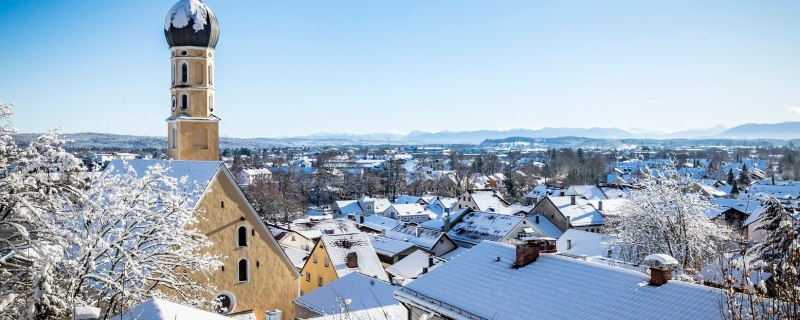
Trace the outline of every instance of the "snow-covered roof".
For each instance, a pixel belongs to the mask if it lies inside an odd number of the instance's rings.
[[[347,319],[388,319],[407,319],[407,310],[397,301],[393,297],[393,293],[397,287],[390,284],[359,273],[351,273],[296,299],[294,303],[303,308],[318,314],[324,319],[342,319],[343,310],[348,310]],[[355,317],[355,314],[361,315]]]
[[[299,230],[317,230],[322,234],[343,234],[356,233],[360,231],[354,221],[345,219],[338,219],[336,220],[326,220],[310,221],[304,224],[296,224],[292,229],[302,234],[308,238],[313,239]]]
[[[763,185],[755,184],[750,186],[749,193],[753,194],[757,197],[764,197],[771,196],[780,199],[784,199],[788,197],[794,199],[800,197],[800,185]]]
[[[469,250],[469,248],[459,247],[458,247],[453,250],[443,255],[442,254],[442,258],[449,261],[450,260],[456,257]]]
[[[403,223],[401,221],[378,215],[363,215],[363,222],[360,222],[359,225],[376,231],[380,231],[386,229],[391,229]]]
[[[394,204],[413,204],[418,202],[421,198],[422,197],[407,195],[401,195],[395,199]]]
[[[566,196],[570,196],[574,195],[582,197],[588,200],[603,200],[608,198],[601,189],[594,185],[576,185],[569,187],[565,194]]]
[[[429,271],[434,269],[434,267],[444,263],[446,260],[428,254],[421,250],[417,250],[391,266],[385,270],[391,275],[405,279],[415,279],[422,274],[424,268],[429,268]],[[431,261],[434,265],[429,265]]]
[[[545,236],[554,238],[558,238],[562,235],[562,231],[551,222],[546,216],[540,215],[537,224],[536,214],[527,216],[527,220],[542,232]]]
[[[436,214],[428,210],[423,206],[419,204],[415,203],[410,203],[408,204],[394,204],[391,206],[397,213],[399,217],[425,215],[429,216],[433,215],[433,218],[435,218]]]
[[[354,214],[363,214],[364,212],[359,203],[358,200],[343,200],[341,201],[335,201],[336,206],[343,215]]]
[[[214,313],[202,310],[160,299],[153,298],[142,303],[123,313],[112,318],[114,320],[135,320],[140,319],[157,320],[194,319],[217,320],[230,320],[230,318]]]
[[[387,230],[385,236],[388,238],[409,242],[419,247],[429,251],[434,247],[443,235],[443,232],[411,225],[399,225],[391,230]]]
[[[556,247],[558,252],[578,256],[597,257],[595,256],[606,257],[607,255],[607,249],[603,243],[607,240],[607,236],[603,234],[590,232],[574,229],[568,229],[556,242]],[[569,246],[571,241],[571,249]]]
[[[302,269],[310,253],[303,250],[298,249],[286,246],[281,246],[284,251],[294,266],[298,269]]]
[[[351,234],[327,235],[322,235],[321,239],[336,272],[339,277],[346,275],[353,272],[359,272],[364,274],[381,280],[388,281],[388,278],[367,234],[363,233],[353,233]],[[346,265],[347,255],[355,252],[357,258],[358,268],[350,268]]]
[[[479,211],[489,211],[491,208],[495,210],[499,210],[509,205],[497,192],[490,190],[470,190],[469,193],[476,205]]]
[[[744,221],[744,226],[750,225],[752,223],[758,220],[761,215],[766,209],[766,208],[762,206],[761,202],[757,200],[741,199],[728,199],[718,198],[716,199],[711,199],[711,201],[721,207],[733,208],[742,212],[748,214],[748,218]]]
[[[504,238],[518,225],[525,219],[525,217],[499,214],[490,212],[473,211],[462,215],[459,222],[453,225],[451,229],[447,233],[453,240],[476,244],[484,240],[499,241]],[[545,234],[535,234],[542,237]]]
[[[161,165],[168,170],[164,175],[178,179],[178,188],[190,191],[194,188],[199,188],[201,191],[206,189],[222,165],[221,161],[191,161],[169,160],[135,159],[130,160],[111,160],[105,170],[114,170],[111,172],[123,174],[126,170],[125,163],[135,172],[136,176],[140,178],[144,176],[150,168],[156,165]],[[189,200],[191,205],[195,205],[203,193],[201,192],[191,193]],[[183,180],[184,176],[187,179]]]
[[[587,200],[575,197],[576,205],[571,205],[571,196],[556,197],[552,196],[548,196],[548,198],[553,204],[565,217],[569,217],[572,226],[581,226],[600,225],[604,223],[604,218],[601,212],[599,211]],[[606,204],[609,200],[603,201],[604,210],[606,210]]]
[[[192,26],[196,32],[204,29],[209,15],[210,9],[199,0],[180,0],[174,4],[172,8],[168,12],[165,22],[164,30],[169,30],[171,26],[178,28],[184,28],[191,22],[195,22]]]
[[[416,247],[411,243],[407,242],[384,237],[370,235],[371,242],[374,249],[376,253],[392,257],[397,255],[407,250]]]
[[[476,318],[502,320],[538,318],[545,319],[584,319],[598,316],[605,319],[714,319],[719,317],[718,302],[722,293],[716,289],[673,280],[661,286],[648,286],[649,276],[640,272],[582,261],[577,259],[551,254],[545,254],[529,265],[519,268],[511,268],[516,258],[515,246],[486,241],[396,291],[395,296],[397,300],[457,319],[465,319],[472,315]]]

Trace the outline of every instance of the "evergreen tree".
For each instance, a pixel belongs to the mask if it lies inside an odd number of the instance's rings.
[[[734,183],[735,179],[734,172],[733,174],[732,168],[731,168],[728,173],[727,178],[727,183],[728,185],[732,185]]]
[[[734,179],[732,184],[732,188],[730,192],[730,195],[734,197],[738,197],[739,193],[740,195],[738,188],[736,180]]]
[[[749,186],[751,183],[750,174],[746,164],[743,164],[739,175],[738,182],[744,186]]]

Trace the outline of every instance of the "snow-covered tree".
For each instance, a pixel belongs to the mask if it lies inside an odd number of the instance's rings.
[[[669,169],[656,176],[645,175],[638,181],[637,189],[631,192],[625,205],[606,216],[605,232],[611,236],[609,245],[619,248],[622,259],[635,264],[641,263],[646,255],[662,253],[670,255],[679,261],[678,274],[693,274],[700,271],[705,264],[714,262],[717,255],[722,246],[731,236],[730,230],[725,226],[713,222],[705,215],[712,207],[712,203],[705,199],[699,193],[684,193],[674,169]]]
[[[722,307],[724,319],[796,319],[800,318],[800,260],[800,245],[798,239],[800,228],[796,220],[777,199],[772,198],[766,201],[766,210],[759,219],[764,222],[756,230],[764,230],[764,240],[747,250],[746,263],[732,264],[725,275],[723,287],[725,293]],[[754,278],[761,280],[755,282]]]
[[[193,227],[197,221],[189,199],[195,191],[188,182],[169,177],[163,167],[155,166],[141,177],[124,169],[88,172],[82,170],[78,159],[63,150],[64,141],[56,131],[43,135],[24,148],[16,146],[10,134],[13,130],[6,124],[0,133],[0,260],[0,319],[67,319],[75,306],[95,306],[103,309],[105,317],[153,296],[200,304],[204,293],[209,292],[202,275],[218,265],[218,258],[204,252],[210,241]],[[0,119],[9,119],[11,105],[0,105]]]

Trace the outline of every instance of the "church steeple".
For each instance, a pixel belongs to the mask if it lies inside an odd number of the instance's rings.
[[[171,116],[167,119],[168,129],[168,144],[167,148],[169,157],[176,160],[190,160],[213,161],[219,160],[219,118],[214,115],[215,108],[214,99],[214,52],[219,36],[219,28],[217,20],[212,11],[201,0],[180,0],[169,10],[165,24],[165,36],[171,52]]]

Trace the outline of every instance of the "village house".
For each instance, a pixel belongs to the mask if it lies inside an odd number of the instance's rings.
[[[436,213],[427,209],[423,205],[416,203],[412,203],[408,204],[394,204],[385,210],[384,216],[404,222],[408,222],[421,223],[432,219],[436,219],[437,217]]]
[[[358,272],[376,279],[388,282],[388,278],[367,234],[361,233],[349,233],[351,234],[322,235],[312,250],[309,257],[301,271],[303,278],[300,282],[301,294],[307,294],[337,279],[354,272]]]
[[[536,226],[528,221],[524,216],[506,215],[490,212],[470,211],[459,216],[458,220],[453,222],[452,228],[446,234],[461,247],[470,248],[485,240],[507,243],[527,237],[547,237]]]
[[[250,185],[259,180],[268,181],[273,173],[269,169],[265,168],[261,168],[259,169],[244,169],[239,172],[236,177],[237,182],[243,187],[246,187]]]
[[[490,189],[478,189],[474,190],[469,190],[463,193],[458,199],[458,201],[454,209],[457,210],[464,208],[469,208],[476,211],[480,211],[491,212],[498,211],[510,205],[498,192]]]
[[[431,255],[420,250],[417,250],[390,266],[386,270],[393,282],[396,283],[406,284],[412,280],[417,279],[418,277],[431,271],[440,265],[446,262],[447,260]]]
[[[491,319],[495,320],[542,319],[715,319],[721,317],[718,302],[723,293],[716,289],[695,284],[671,280],[671,270],[666,267],[651,267],[650,276],[641,272],[589,262],[556,254],[536,244],[524,243],[516,246],[489,241],[485,241],[396,291],[394,297],[409,309],[410,318],[434,320],[452,319],[456,320]],[[564,303],[565,296],[574,303]]]
[[[295,315],[299,319],[320,319],[324,320],[347,319],[409,320],[407,310],[393,298],[393,292],[398,288],[388,283],[359,273],[355,272],[346,275],[298,298],[294,302],[296,309]]]
[[[532,213],[545,217],[551,221],[562,232],[572,228],[598,233],[605,221],[601,208],[597,208],[588,200],[575,196],[546,196],[533,208]],[[602,207],[605,202],[614,201],[620,201],[620,199],[613,200],[597,201],[597,206]]]
[[[441,257],[459,247],[446,233],[440,231],[424,228],[411,224],[397,226],[390,230],[386,230],[383,236],[392,239],[408,242],[414,245],[418,248],[439,257]]]
[[[418,248],[413,244],[409,242],[397,240],[380,236],[370,235],[372,245],[381,262],[386,266],[392,265],[409,255],[418,250]]]

